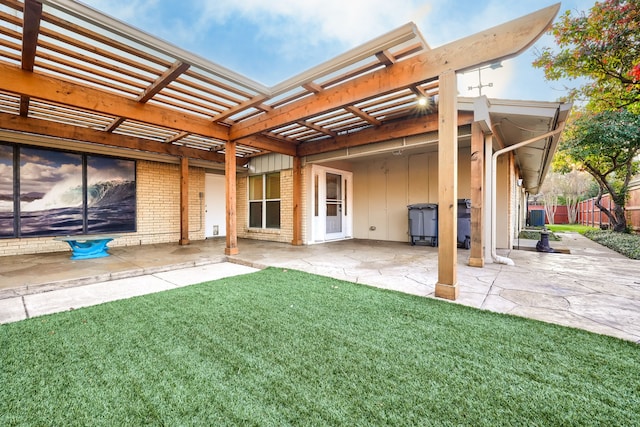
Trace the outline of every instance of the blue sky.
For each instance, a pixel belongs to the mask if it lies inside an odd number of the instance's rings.
[[[433,48],[521,16],[557,2],[553,0],[521,0],[514,2],[497,0],[224,0],[83,0],[86,4],[171,43],[268,86],[272,86],[355,47],[411,21],[417,25],[429,45]],[[536,47],[553,46],[553,41],[549,36],[545,36],[518,58],[502,62],[503,68],[482,71],[482,82],[494,84],[481,90],[489,97],[530,100],[553,101],[566,93],[565,87],[573,82],[546,82],[542,71],[531,66]],[[468,86],[478,86],[478,72],[471,72],[459,76],[458,88],[460,96],[477,96],[478,89],[469,91]],[[568,0],[562,2],[561,14],[566,10],[587,12],[596,0]]]

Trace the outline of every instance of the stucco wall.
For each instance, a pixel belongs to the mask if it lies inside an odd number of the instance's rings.
[[[390,156],[353,164],[354,202],[354,238],[399,241],[408,241],[408,214],[407,205],[418,203],[438,203],[438,169],[437,152],[414,155]],[[470,198],[470,148],[460,148],[458,155],[459,162],[458,171],[458,198]]]

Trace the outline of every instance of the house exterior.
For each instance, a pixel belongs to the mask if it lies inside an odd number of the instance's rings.
[[[494,249],[510,247],[525,215],[524,193],[537,190],[544,178],[571,106],[559,103],[457,98],[456,73],[517,55],[548,29],[558,10],[559,4],[433,50],[427,45],[414,24],[408,24],[280,84],[269,88],[139,31],[79,3],[59,0],[23,0],[1,5],[6,49],[0,53],[0,163],[0,256],[68,250],[52,236],[83,234],[118,233],[112,246],[192,241],[225,236],[227,254],[239,253],[238,238],[269,240],[299,245],[353,238],[409,242],[407,206],[416,203],[438,203],[439,296],[456,299],[457,200],[471,200],[471,245],[469,263],[480,267],[486,262],[501,262]]]

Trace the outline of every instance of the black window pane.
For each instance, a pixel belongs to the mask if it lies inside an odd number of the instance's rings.
[[[266,228],[280,228],[280,201],[267,201],[266,204]]]
[[[249,227],[256,228],[262,228],[262,202],[250,202]]]

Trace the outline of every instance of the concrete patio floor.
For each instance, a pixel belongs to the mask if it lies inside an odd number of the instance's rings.
[[[246,274],[268,266],[296,269],[372,286],[433,298],[437,276],[437,248],[400,243],[359,240],[338,241],[325,244],[295,247],[287,244],[240,239],[238,256],[224,256],[224,239],[212,239],[185,246],[166,244],[110,248],[110,257],[75,261],[69,259],[70,252],[0,257],[0,324],[31,317],[174,288],[239,274]],[[519,241],[521,250],[499,251],[500,255],[510,257],[516,265],[487,264],[482,269],[466,266],[469,250],[458,249],[458,277],[460,296],[456,303],[502,313],[506,313],[582,329],[640,343],[640,261],[630,260],[575,233],[563,233],[561,242],[551,242],[551,246],[571,253],[540,253],[530,250],[536,241]]]

